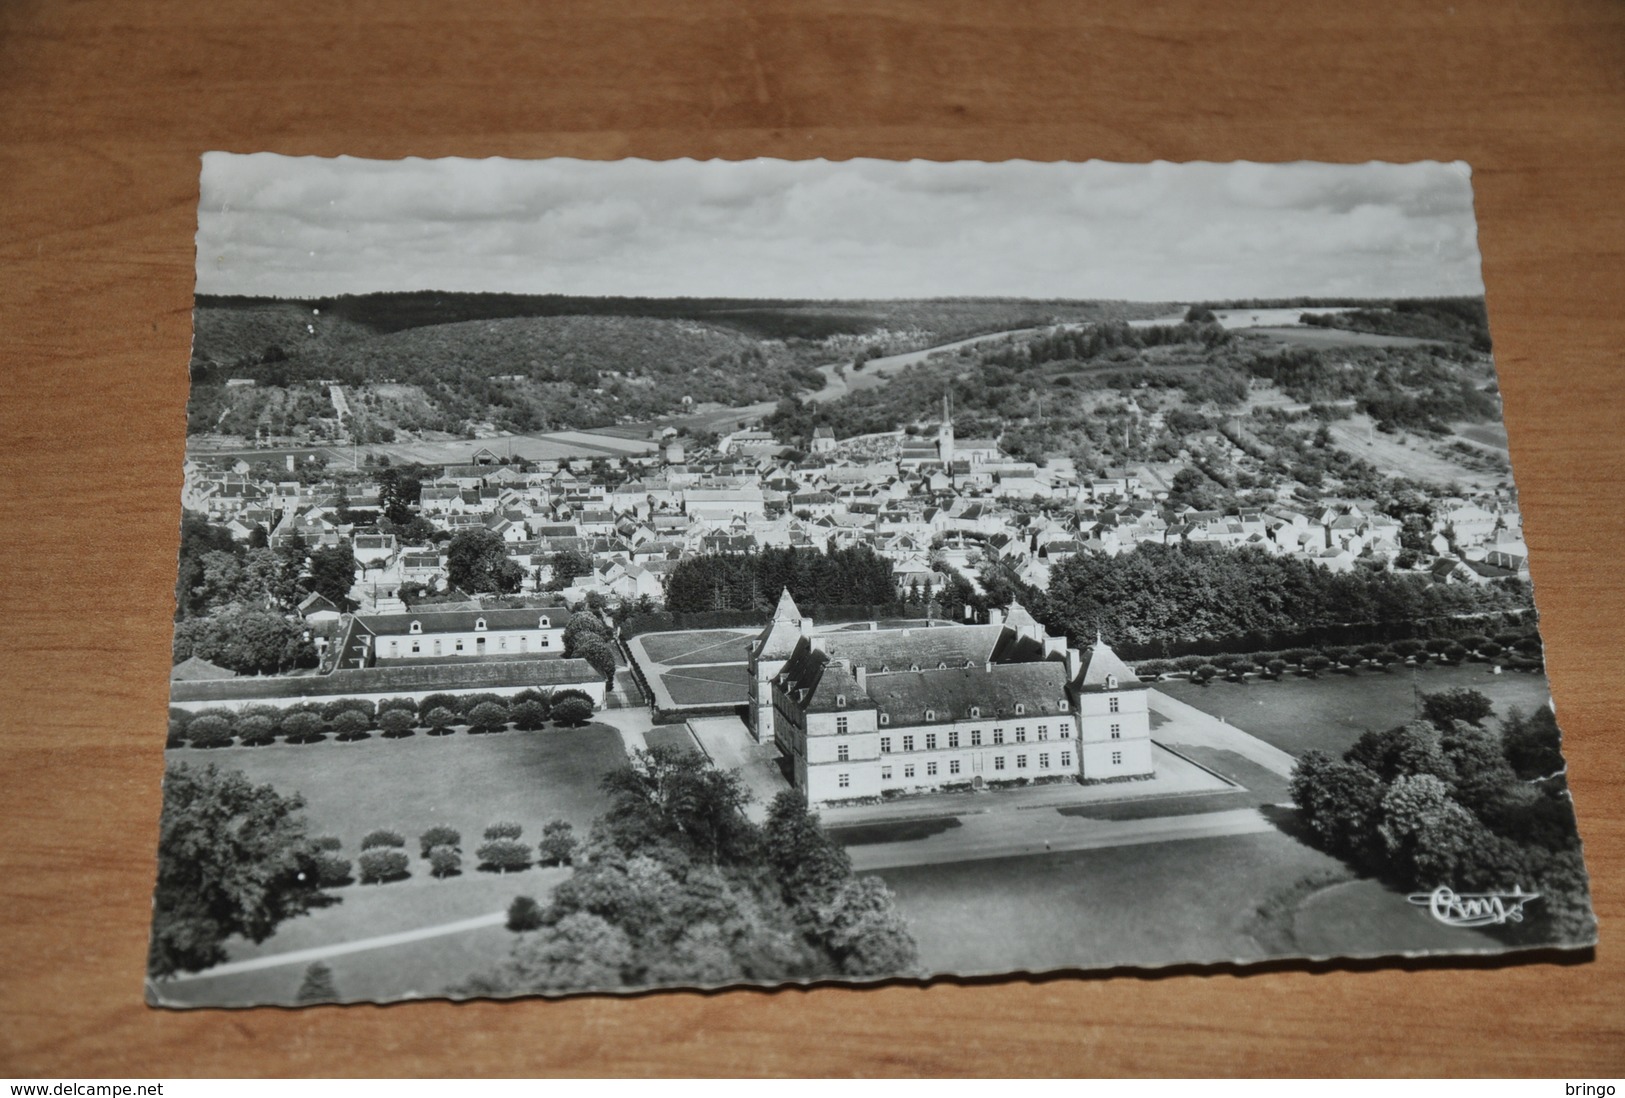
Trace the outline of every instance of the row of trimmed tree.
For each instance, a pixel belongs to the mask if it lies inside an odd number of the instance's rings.
[[[1135,663],[1137,674],[1147,678],[1175,673],[1186,673],[1195,681],[1204,683],[1220,677],[1237,682],[1250,673],[1278,679],[1292,669],[1309,678],[1339,666],[1356,673],[1362,666],[1374,666],[1384,671],[1407,663],[1419,667],[1433,661],[1454,666],[1476,659],[1496,664],[1510,670],[1540,670],[1543,666],[1543,645],[1537,633],[1531,631],[1459,638],[1401,639],[1388,644],[1370,643],[1352,647],[1296,648],[1275,652],[1179,657],[1171,660],[1153,659]]]
[[[398,881],[411,876],[407,839],[399,832],[388,828],[374,830],[361,839],[359,856],[354,864],[342,855],[342,842],[334,836],[324,836],[313,840],[316,856],[318,884],[323,888],[342,887],[352,883],[371,884]],[[522,824],[501,821],[484,829],[483,842],[475,851],[478,870],[505,873],[528,869],[533,863],[545,866],[570,865],[580,844],[569,821],[557,819],[546,822],[535,851],[522,840]],[[420,859],[428,864],[430,876],[440,879],[459,876],[463,868],[462,834],[450,826],[438,825],[425,831],[418,839]]]
[[[569,689],[555,692],[529,688],[509,698],[492,693],[430,695],[419,702],[409,698],[386,699],[376,704],[361,698],[340,698],[324,703],[308,702],[286,707],[263,705],[238,709],[214,708],[194,712],[173,707],[170,712],[168,747],[220,748],[234,745],[265,746],[281,740],[291,744],[317,743],[331,737],[342,742],[369,739],[375,731],[390,739],[408,738],[421,729],[432,735],[446,735],[463,726],[471,733],[541,730],[550,720],[557,726],[575,727],[589,721],[596,707],[584,691]]]

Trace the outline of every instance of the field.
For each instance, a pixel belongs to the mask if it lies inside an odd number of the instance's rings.
[[[407,739],[227,748],[213,750],[173,749],[166,753],[167,761],[241,770],[255,783],[268,783],[283,794],[303,794],[313,835],[336,835],[344,844],[344,857],[355,859],[361,837],[375,828],[393,828],[408,838],[414,876],[420,873],[415,837],[432,825],[447,824],[462,832],[465,852],[472,850],[486,825],[507,820],[523,824],[526,839],[538,839],[545,821],[564,818],[582,833],[607,806],[598,784],[602,775],[626,761],[620,733],[604,724],[573,729],[434,737],[422,733]]]
[[[1295,756],[1315,747],[1340,755],[1366,730],[1388,728],[1415,718],[1416,692],[1435,692],[1454,687],[1470,687],[1489,696],[1499,717],[1515,706],[1528,712],[1549,701],[1549,689],[1545,675],[1524,673],[1490,674],[1486,664],[1468,664],[1461,667],[1426,667],[1414,670],[1406,667],[1389,673],[1364,669],[1355,676],[1331,671],[1316,679],[1299,678],[1291,673],[1279,683],[1250,678],[1243,684],[1216,681],[1205,688],[1177,678],[1157,684],[1157,690],[1224,720]]]
[[[1508,478],[1504,474],[1471,469],[1457,460],[1435,449],[1436,443],[1426,436],[1410,433],[1393,434],[1377,431],[1370,417],[1362,413],[1330,425],[1330,431],[1336,444],[1353,456],[1369,462],[1384,474],[1396,474],[1412,479],[1440,484],[1455,482],[1480,489],[1491,488]]]
[[[1263,336],[1282,343],[1315,348],[1358,347],[1378,347],[1382,348],[1442,345],[1440,341],[1404,336],[1395,336],[1316,327],[1257,327],[1244,329],[1245,334]]]
[[[882,871],[919,945],[922,963],[931,971],[966,975],[998,972],[1263,960],[1296,951],[1291,938],[1297,909],[1316,897],[1316,889],[1266,918],[1257,912],[1277,897],[1290,896],[1306,878],[1337,879],[1346,876],[1341,863],[1276,830],[1256,834]],[[1324,890],[1331,894],[1314,904],[1315,941],[1337,940],[1339,955],[1364,955],[1437,947],[1495,943],[1474,931],[1453,931],[1448,942],[1420,909],[1378,886],[1365,891]]]

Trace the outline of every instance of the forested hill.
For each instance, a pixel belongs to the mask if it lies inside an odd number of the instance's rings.
[[[311,346],[326,346],[414,329],[469,321],[535,317],[633,317],[700,322],[756,339],[820,341],[843,336],[870,336],[884,332],[915,334],[925,345],[988,332],[1072,320],[1122,319],[1158,315],[1173,306],[1157,303],[962,298],[946,299],[824,301],[706,298],[641,298],[422,291],[301,299],[280,299],[199,295],[195,298],[193,363],[229,367],[261,360],[272,346],[282,355],[298,355]]]

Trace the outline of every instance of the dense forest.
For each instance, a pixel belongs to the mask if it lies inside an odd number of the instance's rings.
[[[799,605],[891,606],[898,602],[889,562],[865,545],[822,552],[812,549],[767,548],[757,553],[697,556],[680,561],[667,578],[665,609],[677,612],[771,609],[786,588]]]
[[[1255,549],[1192,545],[1170,547],[1148,543],[1120,556],[1082,553],[1054,567],[1047,592],[1018,587],[1010,588],[1042,622],[1077,641],[1092,639],[1098,630],[1131,657],[1172,655],[1191,650],[1195,641],[1233,641],[1234,650],[1249,651],[1302,643],[1303,635],[1347,625],[1370,627],[1363,639],[1423,635],[1449,619],[1532,609],[1532,593],[1526,581],[1507,579],[1480,585],[1441,585],[1426,576],[1360,568],[1340,574],[1303,559],[1273,556]]]
[[[1487,354],[1492,348],[1486,305],[1482,298],[1445,298],[1441,299],[1402,299],[1380,305],[1371,302],[1364,307],[1334,314],[1306,315],[1300,318],[1302,323],[1319,327],[1461,343]]]

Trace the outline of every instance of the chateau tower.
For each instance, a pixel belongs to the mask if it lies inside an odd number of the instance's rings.
[[[810,633],[812,622],[802,616],[788,589],[783,589],[772,619],[750,644],[748,667],[750,683],[749,726],[759,743],[775,743],[774,712],[771,683],[793,652],[802,637]]]

